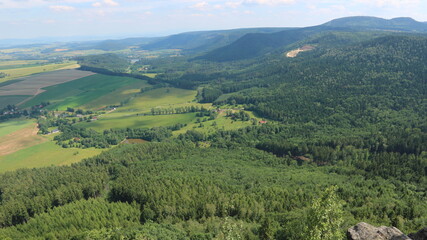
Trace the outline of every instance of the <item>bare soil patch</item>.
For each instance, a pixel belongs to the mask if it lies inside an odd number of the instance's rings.
[[[38,131],[37,124],[35,123],[30,126],[9,134],[0,138],[0,156],[10,154],[19,150],[39,144],[48,140],[41,136],[37,135]]]
[[[286,52],[286,56],[290,58],[294,58],[295,57],[301,52],[309,51],[314,49],[314,47],[309,45],[306,45],[302,47],[288,52],[287,54]]]

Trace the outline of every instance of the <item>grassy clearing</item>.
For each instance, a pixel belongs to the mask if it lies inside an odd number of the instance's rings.
[[[41,143],[48,140],[37,134],[38,130],[37,125],[34,121],[31,124],[23,126],[19,126],[11,127],[16,130],[0,137],[0,156],[8,155],[15,152]],[[10,131],[4,130],[3,132],[6,133]]]
[[[208,120],[209,117],[204,117],[200,118],[201,122],[199,124],[196,117],[194,120],[187,124],[187,126],[179,130],[174,132],[174,135],[178,135],[185,132],[189,130],[194,130],[205,133],[210,134],[215,132],[219,130],[233,130],[253,125],[251,121],[234,121],[230,118],[225,116],[225,113],[220,113],[215,120]],[[257,123],[260,119],[256,118],[251,111],[245,111],[251,116],[249,117],[256,119]],[[206,119],[205,123],[202,119]]]
[[[108,117],[102,118],[101,116],[98,121],[80,123],[77,125],[82,127],[91,128],[97,131],[102,131],[106,129],[117,128],[149,128],[163,126],[171,126],[178,123],[184,124],[188,124],[192,122],[196,117],[196,113],[187,113],[185,114],[162,115],[148,116],[136,116],[134,113],[132,116]]]
[[[141,113],[146,112],[150,112],[151,108],[158,107],[175,107],[180,104],[190,103],[194,101],[197,91],[174,88],[159,88],[146,92],[135,98],[130,102],[124,106],[119,109],[118,112],[139,112]]]
[[[81,161],[83,159],[91,157],[97,155],[103,151],[102,149],[93,149],[95,148],[86,149],[68,148],[66,149],[59,146],[49,139],[49,141],[27,148],[5,156],[0,156],[0,173],[3,172],[15,170],[21,168],[32,168],[49,166],[53,165],[57,166],[62,165],[69,165],[73,163]]]
[[[57,64],[51,64],[39,66],[27,67],[22,68],[10,69],[1,70],[1,72],[8,74],[10,76],[8,76],[4,78],[0,78],[0,82],[4,82],[17,78],[30,75],[37,73],[53,71],[55,70],[62,69],[72,66],[74,67],[77,63],[73,61],[74,62],[69,62]]]
[[[157,73],[146,73],[142,75],[152,78],[155,78],[157,75]]]
[[[35,123],[35,121],[33,120],[17,120],[13,121],[8,121],[0,123],[0,138],[7,135],[24,128],[29,126]]]
[[[26,103],[21,107],[27,107],[35,105],[45,101],[51,102],[51,105],[46,109],[52,110],[56,109],[60,110],[64,110],[68,107],[76,108],[84,105],[125,86],[141,82],[142,80],[127,77],[111,76],[97,74],[57,85],[44,88],[46,91],[38,95]]]

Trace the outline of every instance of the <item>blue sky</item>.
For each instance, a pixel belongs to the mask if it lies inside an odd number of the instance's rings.
[[[146,36],[158,36],[187,31],[255,27],[295,27],[317,25],[338,17],[362,15],[389,18],[404,16],[413,18],[419,21],[427,21],[427,0],[0,0],[0,39],[21,38],[85,36],[115,37]]]

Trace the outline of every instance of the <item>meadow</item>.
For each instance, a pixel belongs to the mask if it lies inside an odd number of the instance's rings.
[[[10,171],[22,168],[32,168],[49,166],[53,165],[57,166],[64,165],[69,165],[73,163],[81,161],[83,159],[97,155],[104,150],[91,148],[85,149],[69,148],[65,149],[58,145],[52,140],[53,136],[42,136],[47,139],[47,141],[4,156],[0,156],[0,173],[3,172]]]
[[[137,83],[144,82],[143,80],[128,77],[110,76],[99,74],[85,77],[72,81],[44,88],[45,92],[42,93],[36,96],[21,106],[22,107],[28,107],[44,102],[48,101],[52,104],[46,108],[50,110],[65,110],[69,107],[73,108],[80,107],[103,96],[113,92],[125,86]]]
[[[83,122],[76,125],[79,126],[93,129],[97,131],[102,131],[106,129],[125,128],[149,128],[163,126],[170,126],[174,125],[178,123],[184,124],[188,124],[192,122],[196,117],[196,113],[187,113],[183,114],[164,115],[146,116],[136,116],[135,114],[126,116],[116,117],[100,117],[99,120],[90,122]]]
[[[133,97],[137,94],[140,93],[140,89],[143,88],[151,86],[146,82],[141,80],[132,84],[122,87],[112,92],[98,98],[82,106],[82,108],[87,109],[92,109],[94,110],[102,108],[108,106],[115,106],[119,105],[123,102]]]
[[[111,99],[107,101],[130,100],[125,104],[116,110],[99,116],[97,121],[79,123],[80,126],[85,127],[92,128],[98,131],[113,128],[149,128],[157,126],[170,126],[179,123],[186,124],[192,122],[195,118],[195,113],[178,114],[168,115],[143,116],[142,114],[150,113],[152,108],[173,108],[185,105],[197,105],[194,101],[197,91],[174,88],[159,88],[142,93],[136,88],[132,88],[132,84],[123,88],[113,92],[83,106],[86,108],[96,108],[102,105],[102,99]]]
[[[216,119],[207,121],[208,117],[204,117],[200,118],[201,123],[197,120],[196,113],[173,114],[163,115],[151,115],[151,108],[162,108],[160,109],[177,108],[187,106],[203,107],[207,109],[212,108],[212,104],[201,104],[194,101],[197,92],[193,90],[189,90],[174,88],[159,88],[138,94],[122,107],[119,107],[114,111],[98,116],[98,120],[90,122],[83,122],[78,124],[80,127],[91,128],[97,131],[113,128],[149,128],[161,126],[171,126],[178,123],[187,124],[187,126],[178,131],[174,132],[175,135],[194,129],[201,132],[207,133],[211,133],[219,129],[230,130],[246,127],[253,124],[249,121],[234,121],[226,116],[225,112],[220,113]],[[115,97],[119,98],[118,92],[124,93],[128,92],[137,93],[131,90],[121,90],[111,93],[112,100]],[[95,107],[91,103],[97,102],[102,103],[101,99],[108,99],[110,95],[106,95],[89,104],[85,105]],[[260,120],[253,115],[252,112],[246,111],[254,119]]]
[[[127,104],[120,108],[119,108],[117,112],[133,112],[146,113],[151,111],[151,108],[162,107],[177,107],[183,104],[194,104],[195,97],[198,92],[194,90],[190,90],[174,88],[170,87],[171,88],[160,88],[149,91],[141,94],[133,99]]]
[[[30,125],[35,123],[36,122],[32,120],[28,120],[24,119],[26,120],[20,120],[1,122],[0,125],[0,138],[7,135],[12,133],[23,128],[30,126]]]

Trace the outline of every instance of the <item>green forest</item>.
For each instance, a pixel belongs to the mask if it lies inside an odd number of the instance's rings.
[[[52,139],[63,148],[101,148],[108,149],[99,155],[71,165],[17,170],[0,174],[0,239],[71,239],[75,240],[104,239],[182,239],[197,240],[220,239],[343,240],[348,228],[362,221],[375,225],[395,226],[405,233],[415,232],[427,225],[427,40],[425,35],[352,30],[339,31],[332,28],[312,28],[299,31],[249,34],[240,39],[245,45],[234,43],[212,51],[174,57],[142,58],[132,64],[123,55],[107,54],[77,57],[81,69],[114,76],[128,76],[146,80],[153,86],[144,88],[141,92],[151,91],[159,86],[197,90],[196,103],[212,103],[211,109],[202,107],[154,108],[147,115],[177,114],[195,112],[201,127],[175,134],[187,124],[166,126],[110,129],[100,132],[77,125],[75,120],[65,120],[46,111],[36,116],[40,129],[47,133],[50,128],[58,128],[60,133]],[[218,129],[214,132],[203,132],[200,118],[214,120],[223,110],[228,109],[225,115],[233,121],[250,121],[253,125],[231,130]],[[314,48],[291,59],[285,52],[310,44]],[[123,139],[141,139],[147,141],[139,144],[120,144]],[[151,80],[140,72],[141,67],[157,74]],[[258,50],[250,53],[246,50],[255,44]],[[254,120],[246,111],[252,114],[263,121]],[[266,38],[271,48],[264,48]]]

